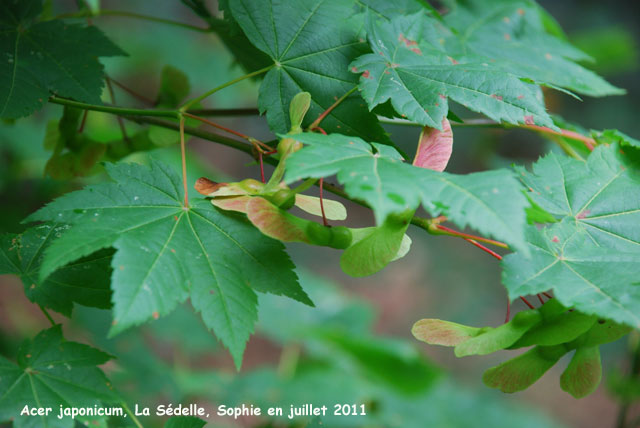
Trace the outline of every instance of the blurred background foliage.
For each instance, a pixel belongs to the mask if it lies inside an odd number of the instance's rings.
[[[562,363],[527,391],[509,396],[482,386],[481,372],[504,359],[506,353],[458,361],[449,350],[423,346],[409,336],[412,323],[423,317],[448,319],[471,325],[496,325],[503,321],[506,298],[496,261],[462,241],[408,229],[414,245],[409,255],[375,276],[354,280],[340,272],[337,253],[325,248],[290,245],[291,254],[300,269],[303,286],[316,303],[315,309],[281,298],[261,295],[259,333],[250,340],[242,371],[236,373],[230,358],[189,308],[181,308],[170,316],[107,340],[106,333],[111,321],[110,312],[78,307],[71,321],[65,321],[70,338],[91,343],[119,357],[104,368],[129,401],[147,405],[196,401],[214,411],[216,405],[283,406],[286,414],[289,405],[346,403],[366,404],[368,416],[326,417],[324,427],[507,427],[614,426],[621,403],[638,397],[639,385],[625,381],[630,343],[622,341],[604,347],[604,367],[614,368],[596,393],[578,402],[562,391],[557,382]],[[592,129],[617,128],[634,137],[640,137],[639,78],[640,3],[628,1],[539,1],[560,22],[571,40],[596,60],[592,67],[615,85],[627,89],[627,96],[579,101],[558,92],[546,92],[547,107],[568,121]],[[193,96],[243,74],[217,36],[123,17],[98,17],[93,21],[130,56],[104,59],[107,75],[155,101],[160,90],[163,68],[168,65],[184,72],[190,84],[183,88]],[[0,125],[0,227],[3,232],[20,232],[22,218],[56,196],[104,178],[98,165],[90,176],[61,182],[43,173],[51,153],[43,143],[62,114],[61,106],[49,105],[35,116]],[[556,148],[537,134],[520,130],[456,127],[454,151],[448,170],[461,173],[533,161],[542,153]],[[47,321],[25,297],[18,278],[0,276],[0,353],[12,357],[21,341],[47,326]],[[244,154],[193,137],[189,143],[189,181],[203,175],[218,181],[260,176],[255,162]],[[132,11],[202,25],[191,11],[178,1],[101,1],[101,8]],[[207,99],[206,107],[223,108],[256,107],[257,82],[244,81]],[[84,134],[101,144],[124,139],[122,131],[114,116],[93,112],[87,116]],[[272,138],[263,117],[220,118],[220,123],[266,141]],[[171,135],[162,135],[168,146],[127,157],[127,161],[147,162],[150,156],[178,165],[180,157]],[[305,426],[302,418],[293,424],[285,418],[270,425],[263,418],[217,419],[213,426]],[[419,128],[388,126],[392,139],[410,154],[415,150]],[[372,225],[374,219],[369,211],[349,203],[349,225]],[[117,104],[142,106],[140,101],[114,86]],[[76,10],[73,0],[53,0],[52,14]],[[133,139],[143,128],[125,120],[125,134]],[[456,105],[453,110],[464,119],[474,115]],[[104,101],[113,101],[105,88]],[[639,417],[637,405],[630,415]]]

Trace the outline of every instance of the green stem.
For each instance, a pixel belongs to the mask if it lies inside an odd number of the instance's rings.
[[[182,176],[184,191],[184,207],[189,209],[188,196],[187,170],[186,161],[186,157],[185,136],[184,127],[185,121],[184,116],[181,115],[179,119],[179,130],[180,138],[181,156],[182,172]]]
[[[463,122],[459,122],[451,121],[451,126],[458,127],[476,127],[499,128],[503,128],[510,125],[501,124],[490,120],[484,119],[468,119]],[[392,125],[422,127],[423,125],[404,119],[390,119],[378,116],[378,118],[381,123]]]
[[[466,119],[462,123],[453,121],[451,123],[451,127],[482,127],[493,128],[510,129],[515,128],[524,129],[537,132],[546,135],[548,138],[561,137],[581,142],[590,150],[598,143],[593,139],[582,135],[573,131],[562,129],[558,132],[549,128],[535,125],[500,123],[485,119]],[[422,127],[423,125],[403,119],[390,119],[379,117],[381,123],[393,125]]]
[[[200,27],[180,22],[168,19],[124,11],[112,10],[106,10],[102,9],[93,14],[91,11],[87,10],[62,14],[55,17],[52,19],[79,18],[89,18],[101,16],[116,16],[133,18],[153,22],[160,23],[173,26],[205,33],[211,32],[211,28]]]
[[[265,73],[275,66],[272,64],[267,67],[239,77],[223,84],[210,90],[203,94],[189,101],[183,105],[180,109],[181,112],[187,111],[191,106],[201,101],[220,90],[233,85],[243,80],[257,76],[261,74]]]
[[[200,116],[257,116],[261,114],[257,108],[233,108],[231,109],[194,109],[187,111],[189,113]]]
[[[38,305],[40,309],[52,325],[53,326],[57,325],[56,324],[56,323],[48,312],[42,305]]]
[[[279,377],[284,379],[288,379],[292,378],[295,374],[300,357],[301,351],[300,346],[294,343],[286,345],[282,350],[277,370]]]
[[[252,145],[243,143],[237,140],[214,133],[206,131],[194,127],[184,126],[184,133],[193,136],[212,142],[214,142],[246,153],[250,155],[252,154]],[[127,119],[135,122],[139,124],[146,124],[155,125],[180,132],[180,127],[178,123],[168,121],[153,117],[131,116],[123,116]],[[275,159],[268,157],[264,159],[269,163],[274,164],[278,162]]]
[[[138,419],[128,406],[126,402],[122,401],[121,405],[125,411],[131,418],[137,428],[144,428],[140,421]]]
[[[565,141],[561,137],[553,135],[549,135],[548,138],[559,146],[567,155],[580,161],[584,161],[584,158],[577,152]]]
[[[317,179],[313,178],[309,178],[299,185],[293,189],[292,188],[292,192],[297,193],[301,193],[305,191],[317,183]]]
[[[103,105],[88,104],[58,97],[56,96],[51,96],[48,101],[52,103],[83,109],[114,114],[122,116],[151,116],[160,117],[179,118],[179,112],[172,110],[164,110],[142,109],[128,108]]]

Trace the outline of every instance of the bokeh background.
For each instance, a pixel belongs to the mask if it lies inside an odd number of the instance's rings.
[[[325,426],[465,427],[470,426],[551,427],[616,427],[620,404],[609,385],[629,370],[629,341],[623,340],[603,347],[604,381],[596,393],[577,401],[561,390],[558,381],[566,359],[525,392],[509,396],[486,388],[481,381],[482,371],[512,356],[505,352],[483,357],[456,359],[450,349],[426,346],[412,339],[409,328],[420,318],[441,318],[475,326],[498,325],[505,318],[506,294],[500,283],[500,267],[494,259],[459,239],[433,236],[412,228],[408,230],[413,242],[411,253],[372,277],[353,279],[339,271],[339,253],[329,249],[290,244],[290,253],[300,269],[303,285],[319,306],[314,310],[282,299],[261,298],[260,326],[249,344],[241,373],[235,370],[230,358],[187,305],[169,316],[111,339],[105,339],[110,312],[77,307],[71,320],[56,317],[72,338],[96,345],[119,357],[104,368],[130,402],[148,403],[196,401],[211,408],[219,404],[255,403],[259,405],[313,402],[365,403],[375,416],[369,419],[354,417],[326,420]],[[545,93],[548,109],[571,122],[593,129],[616,128],[636,138],[640,136],[640,59],[640,3],[633,1],[548,0],[539,2],[560,22],[572,41],[596,59],[593,69],[629,93],[625,96],[578,101],[557,91]],[[157,94],[161,70],[167,63],[187,73],[193,96],[244,73],[215,36],[122,17],[98,17],[93,21],[131,56],[104,59],[108,75],[152,99]],[[60,117],[62,107],[50,105],[32,117],[0,126],[0,232],[20,232],[22,218],[59,194],[105,178],[101,173],[67,182],[43,176],[44,165],[51,154],[42,147],[47,122]],[[529,131],[455,127],[454,151],[448,171],[462,173],[519,163],[528,164],[555,146]],[[33,336],[49,323],[25,297],[19,279],[0,275],[0,353],[11,358],[24,338]],[[203,175],[222,182],[260,176],[255,162],[246,155],[204,140],[189,140],[189,181]],[[203,25],[180,1],[101,1],[101,8],[133,11]],[[246,81],[208,98],[206,106],[216,108],[256,107],[257,82]],[[114,116],[90,112],[85,130],[96,140],[108,142],[122,137]],[[273,138],[262,116],[219,119],[225,125],[264,140]],[[420,131],[417,127],[387,126],[395,142],[408,152],[413,152]],[[369,211],[347,202],[350,225],[372,225],[374,219]],[[290,426],[285,422],[266,425],[264,419],[219,419],[211,426]],[[153,151],[150,155],[175,164],[180,160],[175,146]],[[52,1],[56,14],[75,10],[75,1]],[[116,89],[118,105],[141,105],[139,101]],[[148,162],[148,154],[132,156],[131,161]],[[127,131],[133,135],[138,125],[126,122]],[[471,117],[461,108],[453,107],[460,117]],[[640,416],[637,405],[631,411],[632,419]],[[525,309],[516,302],[513,310]]]

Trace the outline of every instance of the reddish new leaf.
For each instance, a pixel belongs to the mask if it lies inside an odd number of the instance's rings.
[[[446,117],[442,121],[443,131],[425,126],[420,136],[420,139],[413,165],[419,167],[441,172],[445,169],[451,156],[453,143],[453,136],[450,124]]]

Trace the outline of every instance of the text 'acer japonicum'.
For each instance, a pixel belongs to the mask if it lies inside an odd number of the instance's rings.
[[[533,0],[446,1],[441,9],[425,1],[339,0],[221,0],[218,12],[200,0],[182,1],[182,17],[191,13],[199,25],[132,12],[101,9],[96,2],[78,2],[79,10],[59,10],[55,2],[0,0],[0,115],[8,128],[25,123],[42,130],[48,160],[22,168],[58,180],[46,204],[32,204],[19,212],[31,214],[0,238],[0,273],[19,276],[26,296],[53,324],[34,335],[10,358],[0,357],[0,422],[12,420],[16,427],[36,425],[18,417],[23,406],[81,406],[123,404],[122,395],[106,376],[117,376],[109,344],[182,313],[187,302],[198,315],[196,322],[227,349],[240,372],[248,340],[257,331],[285,348],[277,372],[238,374],[237,383],[217,374],[211,378],[256,400],[247,389],[264,391],[274,385],[292,389],[312,380],[349,378],[340,369],[367,379],[371,402],[391,403],[391,395],[376,395],[387,388],[407,400],[439,384],[436,368],[407,343],[375,336],[369,314],[347,305],[337,291],[328,297],[288,254],[312,245],[314,254],[337,253],[341,270],[355,278],[376,274],[411,252],[412,240],[458,238],[487,253],[486,263],[499,263],[508,299],[506,322],[494,326],[474,327],[432,317],[430,305],[411,329],[415,338],[428,344],[453,347],[458,357],[529,348],[485,372],[484,384],[510,393],[527,389],[569,353],[558,384],[577,399],[595,391],[602,377],[600,346],[640,330],[640,142],[617,129],[589,130],[561,119],[544,100],[554,96],[595,97],[625,94],[585,66],[591,57],[572,45],[552,17]],[[116,45],[102,28],[102,15],[148,21],[217,36],[245,75],[233,71],[228,83],[219,78],[220,65],[204,56],[198,70],[182,70],[178,54],[170,64],[149,64],[144,85],[132,85],[118,75],[142,50],[125,37]],[[479,125],[536,132],[554,145],[531,164],[501,157],[462,174],[458,159],[471,149],[455,128]],[[197,137],[244,152],[252,158],[239,176],[199,167],[196,157],[228,172],[219,155],[195,156],[188,137]],[[111,311],[95,342],[110,353],[65,338],[78,305]],[[255,138],[247,122],[218,120],[218,116],[263,114],[270,141]],[[249,78],[257,84],[246,109],[237,97],[208,97]],[[370,426],[394,426],[382,410],[365,421]],[[40,425],[69,428],[75,423],[40,415]],[[167,426],[202,426],[202,420],[173,419]],[[357,218],[356,203],[371,211],[370,219]],[[173,386],[198,383],[187,376],[171,380]],[[108,425],[106,418],[84,418],[80,423]],[[316,270],[328,268],[330,257],[318,256]],[[390,125],[416,126],[413,135]],[[483,145],[479,131],[468,131]],[[37,121],[58,114],[45,125]]]

